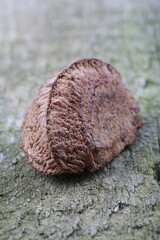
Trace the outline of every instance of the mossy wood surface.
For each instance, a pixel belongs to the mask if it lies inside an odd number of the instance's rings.
[[[88,240],[86,239],[109,240],[160,239],[160,0],[135,1],[127,0],[76,1],[72,0],[53,1],[49,0],[0,0],[0,7],[0,239],[31,239],[35,240],[46,239],[67,239]],[[21,126],[26,112],[41,86],[53,75],[76,60],[86,58],[99,58],[106,62],[111,63],[120,73],[124,82],[140,104],[143,126],[139,132],[133,145],[127,148],[116,158],[99,171],[92,174],[77,176],[66,175],[60,176],[46,176],[33,169],[28,163],[24,154],[19,147],[21,135]]]

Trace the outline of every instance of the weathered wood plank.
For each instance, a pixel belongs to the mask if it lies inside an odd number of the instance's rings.
[[[0,239],[100,239],[160,239],[160,105],[160,0],[133,1],[129,0],[99,1],[83,1],[65,0],[61,1],[23,0],[0,0],[0,163]],[[75,60],[86,57],[94,57],[99,58],[114,65],[122,75],[123,80],[139,102],[143,119],[143,125],[133,145],[123,151],[120,155],[102,169],[94,174],[81,176],[65,176],[55,177],[42,175],[29,166],[24,155],[19,148],[19,144],[21,133],[20,127],[28,107],[36,94],[45,81],[62,68],[68,66]]]

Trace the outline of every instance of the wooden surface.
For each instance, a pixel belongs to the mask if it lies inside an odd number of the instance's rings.
[[[104,240],[121,239],[125,240],[136,239],[160,239],[160,13],[160,0],[154,0],[139,1],[123,0],[78,1],[70,0],[55,1],[48,0],[0,0],[0,7],[0,239],[70,239],[93,239]],[[140,104],[143,121],[143,125],[133,145],[127,148],[116,158],[99,171],[93,174],[81,176],[70,176],[66,175],[57,177],[43,175],[32,168],[28,163],[24,154],[19,148],[19,144],[21,136],[21,125],[27,110],[42,85],[53,75],[76,60],[88,57],[100,58],[104,61],[112,64],[120,73],[124,82]]]

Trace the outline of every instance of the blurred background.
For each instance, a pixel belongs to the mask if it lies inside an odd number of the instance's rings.
[[[135,96],[140,101],[144,113],[152,108],[148,99],[155,101],[154,105],[156,106],[156,102],[155,98],[158,93],[154,89],[154,94],[150,94],[150,88],[144,89],[144,86],[148,85],[152,88],[152,83],[156,84],[159,83],[160,69],[160,24],[160,1],[156,0],[146,0],[145,2],[137,0],[133,1],[129,0],[102,0],[98,1],[94,0],[84,0],[80,1],[70,0],[63,0],[59,1],[55,0],[0,0],[0,91],[1,111],[7,110],[14,115],[14,118],[20,117],[21,118],[41,86],[53,75],[63,68],[68,66],[76,60],[83,58],[99,58],[115,66],[122,76],[123,80]]]
[[[52,189],[51,178],[42,177],[30,168],[23,153],[19,150],[19,143],[21,135],[21,125],[27,110],[37,93],[44,83],[63,68],[68,66],[78,59],[87,58],[98,58],[113,65],[120,73],[125,84],[139,102],[142,116],[148,118],[153,115],[159,120],[160,112],[160,0],[154,0],[79,0],[0,0],[0,156],[1,168],[0,173],[3,177],[0,187],[3,187],[4,191],[2,200],[4,205],[1,219],[5,218],[5,223],[1,229],[2,235],[7,239],[14,239],[14,233],[11,237],[7,229],[16,234],[17,239],[21,238],[20,232],[24,234],[32,232],[31,227],[26,221],[34,221],[34,229],[41,234],[41,227],[46,230],[45,234],[49,236],[48,231],[57,231],[57,226],[63,231],[63,225],[54,225],[42,221],[41,226],[37,225],[37,220],[40,213],[35,208],[40,195],[39,209],[47,215],[48,209],[64,208],[67,203],[59,198],[59,187],[66,197],[67,192],[65,182],[57,182],[54,178],[54,185],[58,188]],[[157,144],[158,135],[152,135],[150,131],[157,133],[157,124],[151,119],[147,123],[141,134],[140,143],[134,146],[135,152],[132,157],[131,170],[127,176],[123,171],[124,167],[122,160],[118,168],[124,181],[115,184],[115,188],[120,183],[119,190],[110,191],[114,181],[111,177],[112,184],[107,188],[109,198],[103,197],[103,187],[97,188],[98,195],[93,192],[88,196],[90,189],[96,189],[98,180],[87,182],[84,188],[77,184],[85,196],[83,200],[77,191],[77,201],[78,208],[80,203],[85,206],[91,202],[99,203],[98,194],[103,199],[106,210],[103,222],[99,223],[102,218],[100,205],[92,205],[96,209],[97,219],[93,225],[85,219],[85,215],[76,215],[74,226],[80,217],[81,233],[88,231],[89,236],[96,234],[94,226],[98,229],[104,228],[106,219],[109,218],[114,200],[116,205],[120,198],[111,195],[114,191],[121,192],[121,188],[132,178],[131,186],[140,184],[143,178],[141,174],[144,170],[144,174],[149,173],[144,189],[152,195],[149,199],[153,199],[153,205],[156,201],[157,189],[153,191],[153,183],[149,185],[151,173],[149,170],[151,165],[145,156],[142,158],[137,155],[140,144],[144,144],[154,138]],[[138,213],[131,208],[125,213],[126,217],[124,229],[130,229],[132,224],[128,226],[129,211],[133,212],[132,216],[136,219]],[[117,224],[121,223],[121,218],[112,221],[111,235],[114,239],[114,231],[118,235],[121,230],[117,230]],[[47,193],[51,190],[50,196],[52,200],[46,205],[46,196],[41,187],[46,182]],[[152,156],[158,156],[158,145],[154,145]],[[68,217],[63,219],[63,224],[67,221],[68,227],[73,226]],[[148,230],[156,219],[151,219],[146,225]],[[122,199],[128,199],[127,194],[122,189]],[[103,174],[94,176],[102,182]],[[111,180],[104,175],[104,187],[106,182]],[[134,167],[142,164],[143,159],[145,168]],[[22,189],[29,189],[26,193],[26,197]],[[136,205],[136,201],[133,196],[132,203]],[[21,200],[20,205],[14,194]],[[61,232],[57,232],[56,239],[63,239],[57,236]],[[135,180],[137,172],[140,177]],[[29,204],[26,209],[26,198]],[[72,191],[66,198],[72,196]],[[33,179],[29,184],[28,178]],[[74,186],[70,182],[70,189]],[[138,201],[137,206],[142,209]],[[146,200],[146,204],[150,203],[150,200]],[[151,208],[147,212],[153,213]],[[25,219],[22,225],[21,218]],[[55,197],[58,201],[54,204]],[[32,239],[37,239],[35,234]],[[9,221],[12,215],[13,221]],[[142,219],[142,226],[145,224]],[[110,167],[114,173],[114,168]],[[156,218],[158,224],[158,214]],[[16,224],[14,219],[18,219]]]

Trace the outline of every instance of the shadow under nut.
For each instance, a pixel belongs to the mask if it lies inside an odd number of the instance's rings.
[[[25,117],[22,127],[22,139],[20,145],[25,153],[30,164],[39,171],[48,174],[53,174],[71,173],[75,174],[80,173],[86,170],[92,172],[97,170],[118,155],[126,146],[131,144],[135,140],[136,134],[141,125],[141,118],[139,114],[139,108],[137,103],[131,94],[124,85],[118,72],[112,66],[97,59],[83,59],[74,63],[69,67],[64,69],[47,82],[42,88],[29,109]]]

